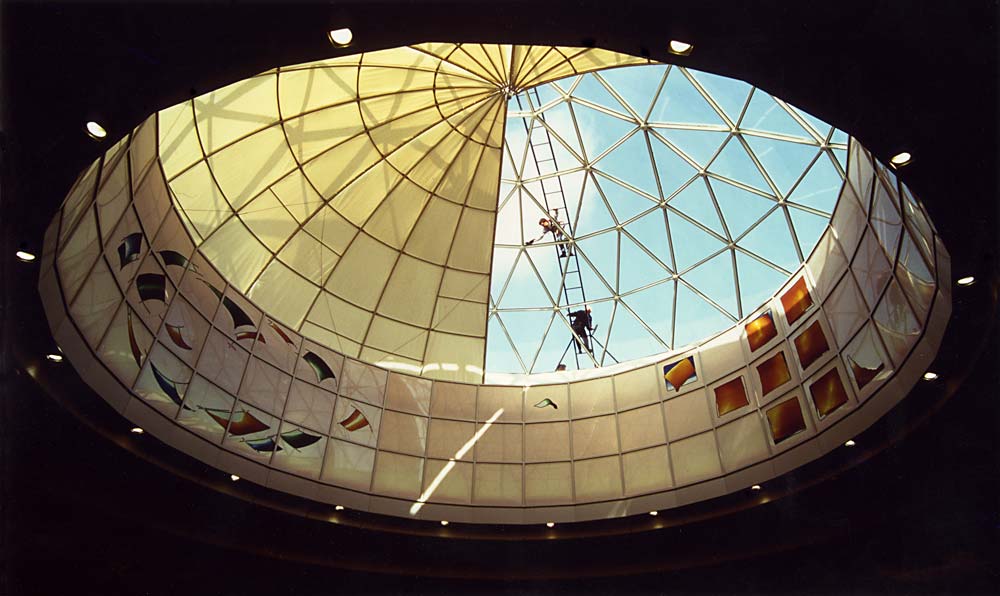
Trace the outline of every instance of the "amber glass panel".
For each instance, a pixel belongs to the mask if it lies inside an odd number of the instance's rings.
[[[766,360],[757,366],[757,370],[760,377],[763,395],[767,396],[770,392],[791,380],[791,377],[784,352],[779,352],[772,357]]]
[[[802,334],[795,338],[794,342],[801,365],[804,370],[814,363],[818,358],[829,350],[829,346],[826,337],[818,320],[812,323]]]
[[[781,297],[781,302],[785,312],[786,318],[789,324],[793,323],[801,317],[813,304],[813,300],[806,286],[805,279],[800,277],[798,281]]]
[[[718,415],[722,416],[749,404],[742,376],[740,376],[719,386],[714,389]]]
[[[692,355],[682,360],[664,366],[663,370],[668,390],[678,390],[683,384],[689,380],[697,378]]]
[[[748,341],[751,352],[756,351],[772,339],[778,335],[774,323],[772,313],[768,310],[752,321],[745,326]]]
[[[836,410],[848,401],[847,393],[839,374],[837,368],[832,368],[810,385],[809,389],[818,415],[822,418]]]
[[[767,416],[773,440],[777,444],[806,429],[804,418],[797,398],[791,398],[767,410]]]

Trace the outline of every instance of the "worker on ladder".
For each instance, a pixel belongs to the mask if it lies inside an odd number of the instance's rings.
[[[592,323],[591,307],[585,305],[584,309],[568,312],[570,325],[575,335],[576,347],[577,354],[583,354],[585,349],[587,353],[592,353],[591,338],[591,334],[595,329]]]
[[[539,224],[542,228],[542,233],[538,238],[527,241],[525,245],[531,245],[540,240],[548,233],[552,233],[554,241],[558,244],[559,252],[559,257],[561,258],[574,255],[571,247],[567,253],[565,241],[565,236],[561,227],[566,224],[557,221],[558,215],[558,209],[556,209],[554,219],[544,218],[539,219]]]

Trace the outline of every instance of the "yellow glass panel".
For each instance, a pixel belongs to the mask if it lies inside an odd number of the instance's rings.
[[[438,187],[445,176],[461,176],[462,172],[451,169],[458,153],[466,143],[467,137],[452,131],[435,147],[427,152],[424,157],[408,174],[412,180],[427,190],[433,191]]]
[[[435,95],[433,90],[426,89],[409,92],[404,92],[362,99],[360,103],[360,109],[365,125],[369,128],[373,128],[379,125],[428,108],[432,108],[436,105]],[[401,131],[406,137],[406,131]]]
[[[281,72],[278,76],[278,90],[281,114],[286,120],[317,109],[349,102],[353,103],[357,96],[356,84],[358,71],[357,66],[317,68]]]
[[[331,275],[326,285],[326,289],[336,295],[366,309],[373,310],[377,304],[379,297],[399,253],[364,234],[359,234],[344,254]]]
[[[373,320],[364,344],[388,352],[417,360],[423,359],[425,346],[427,339],[427,330],[405,324],[376,315]]]
[[[342,255],[359,229],[329,207],[325,207],[319,212],[305,225],[305,229],[314,237],[337,253]]]
[[[305,174],[324,198],[330,198],[340,191],[344,186],[375,163],[382,157],[371,143],[367,136],[362,135],[353,138],[327,151],[305,164],[302,168]]]
[[[318,286],[312,284],[278,261],[271,261],[249,291],[248,296],[272,317],[293,328],[298,328],[320,290]]]
[[[435,72],[431,70],[421,70],[396,67],[368,66],[362,65],[358,83],[359,97],[369,97],[387,94],[394,94],[405,91],[413,91],[421,89],[432,89],[435,85]]]
[[[159,149],[159,155],[166,178],[170,180],[180,172],[203,157],[202,149],[195,130],[194,115],[190,101],[182,103],[162,110],[158,113]]]
[[[254,131],[262,129],[278,121],[277,92],[277,75],[264,75],[238,82],[193,99],[200,140],[207,156]]]
[[[467,202],[467,206],[492,211],[496,211],[499,189],[499,182],[502,154],[500,149],[490,147],[485,150],[481,158],[472,184],[469,191]]]
[[[473,383],[481,383],[483,378],[482,368],[484,360],[485,340],[483,339],[431,331],[429,335],[426,352],[424,359],[424,369],[423,376],[439,379]]]
[[[402,175],[388,164],[383,161],[377,163],[371,168],[337,195],[331,203],[334,208],[342,215],[357,226],[362,226],[368,218],[381,202],[402,179]]]
[[[232,213],[232,209],[222,193],[216,185],[208,166],[205,162],[200,162],[194,167],[189,169],[169,183],[175,200],[201,237],[206,237],[214,230]]]
[[[406,179],[402,179],[399,183],[381,203],[365,225],[364,230],[378,239],[395,248],[402,248],[422,211],[431,196],[427,192]]]
[[[495,45],[469,44],[462,44],[460,50],[466,54],[480,66],[484,72],[489,72],[489,80],[497,82],[502,82],[507,80],[509,71],[509,63],[504,63],[499,46]]]
[[[366,333],[372,317],[370,312],[359,308],[324,291],[320,294],[307,317],[308,321],[334,331],[340,336],[360,342]]]
[[[432,328],[439,331],[481,337],[485,336],[487,308],[483,303],[459,300],[445,297],[439,297],[435,306]]]
[[[379,312],[399,320],[423,327],[429,326],[438,290],[444,269],[415,259],[404,254],[399,259],[386,285],[379,307]]]
[[[454,234],[462,209],[456,204],[433,197],[427,205],[425,210],[416,224],[406,244],[406,252],[429,261],[440,264],[445,264]]]
[[[350,138],[359,135],[363,128],[357,102],[353,102],[323,109],[284,121],[283,126],[289,144],[297,159],[303,163]]]
[[[295,169],[271,187],[272,191],[292,216],[300,223],[306,221],[323,203],[323,199],[316,191],[300,169]]]
[[[239,209],[248,201],[270,185],[283,177],[297,166],[289,150],[280,127],[275,126],[257,133],[224,149],[208,158],[209,163],[219,185],[235,209]]]
[[[238,218],[232,217],[199,247],[201,251],[228,281],[240,291],[245,293],[272,256],[271,252],[259,241],[251,233]]]
[[[441,121],[406,142],[388,156],[387,160],[397,169],[402,172],[408,172],[434,147],[453,131],[452,127],[445,121]],[[391,128],[387,128],[384,132],[391,132]]]
[[[488,302],[489,276],[450,269],[446,269],[439,295],[465,300],[471,300],[483,303]]]
[[[290,214],[272,192],[269,190],[264,192],[244,207],[239,214],[241,218],[253,233],[273,252],[277,252],[297,229],[297,224]]]
[[[280,250],[277,257],[297,272],[316,284],[322,285],[339,260],[339,256],[310,235],[304,231],[300,230],[292,236],[288,243]]]

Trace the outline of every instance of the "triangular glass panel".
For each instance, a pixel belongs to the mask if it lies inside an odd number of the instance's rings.
[[[725,248],[725,244],[677,215],[668,213],[669,226],[672,244],[677,264],[678,271],[682,272],[704,259]]]
[[[669,281],[627,296],[623,299],[639,318],[656,333],[669,349],[671,340],[672,328],[674,295],[676,282]],[[653,352],[664,350],[656,341]]]
[[[511,311],[498,313],[506,328],[515,347],[526,367],[530,367],[536,352],[541,345],[546,331],[554,313],[550,311]],[[554,327],[556,322],[552,322]]]
[[[796,208],[793,206],[788,206],[789,211],[795,231],[803,256],[807,258],[814,247],[825,230],[830,219]]]
[[[493,258],[491,270],[491,287],[490,291],[491,299],[495,302],[501,298],[501,294],[509,276],[520,256],[520,252],[518,249],[494,248]]]
[[[570,343],[573,339],[570,331],[560,316],[556,316],[553,320],[550,328],[544,339],[541,350],[531,372],[547,372],[554,371],[561,360],[568,370],[575,370],[577,361],[574,348]],[[580,354],[579,359],[580,368],[592,368],[593,364],[587,356]]]
[[[570,259],[571,267],[567,272],[567,278],[566,289],[571,303],[581,302],[585,293],[588,300],[610,297],[616,286],[618,249],[616,233],[605,233],[587,239],[579,243],[576,248],[576,259]],[[579,274],[584,288],[583,292],[573,287],[578,285],[574,271],[579,264]],[[611,287],[610,292],[604,281]],[[600,277],[595,270],[600,272]]]
[[[623,305],[619,304],[616,310],[607,346],[608,352],[613,359],[607,357],[603,364],[608,365],[615,361],[622,362],[665,351],[664,347],[636,319]]]
[[[834,148],[832,151],[835,157],[840,165],[842,170],[846,171],[847,165],[847,149],[838,149]]]
[[[655,166],[664,199],[669,197],[698,173],[698,170],[682,158],[673,150],[669,148],[654,135],[650,135],[650,144],[653,150]]]
[[[551,307],[552,303],[547,294],[543,283],[536,274],[532,267],[532,263],[525,254],[521,254],[517,260],[509,283],[498,305],[500,309],[518,308]],[[554,255],[543,262],[555,261]],[[558,278],[558,268],[554,274]]]
[[[527,131],[524,124],[530,122],[530,118],[515,117],[508,115],[506,119],[504,140],[505,148],[505,160],[510,158],[509,170],[506,170],[512,178],[517,179],[521,177],[525,162],[531,159],[530,154],[526,154],[527,148]]]
[[[669,277],[671,274],[661,266],[627,236],[623,234],[620,240],[619,257],[620,261],[619,282],[619,292],[623,293],[638,288],[655,281]]]
[[[486,356],[486,367],[489,371],[520,373],[525,372],[522,368],[512,347],[505,334],[498,317],[494,316],[489,320]]]
[[[759,89],[755,89],[745,113],[739,125],[740,129],[756,130],[806,138],[812,138],[771,96]]]
[[[814,146],[747,135],[743,136],[763,167],[782,195],[786,195],[795,183],[800,179],[817,155],[818,147]]]
[[[528,91],[532,101],[535,105],[535,109],[550,103],[554,100],[559,99],[561,95],[555,86],[548,82],[547,84],[539,85]]]
[[[615,214],[617,220],[622,223],[658,207],[659,203],[651,200],[598,173],[601,188],[604,192]]]
[[[544,121],[550,135],[555,164],[555,168],[561,171],[575,168],[581,165],[583,153],[581,148],[580,139],[573,124],[574,120],[567,103],[561,102],[543,112],[540,117]]]
[[[833,134],[831,138],[831,143],[840,144],[847,144],[849,140],[848,134],[842,130],[836,129]]]
[[[739,318],[739,310],[736,297],[735,279],[733,269],[732,251],[727,250],[687,273],[681,277],[688,283],[717,304],[726,310],[735,318]]]
[[[751,226],[775,206],[775,202],[750,192],[718,180],[708,180],[732,238],[737,239]]]
[[[833,127],[829,124],[812,115],[805,111],[793,106],[789,106],[803,119],[811,126],[818,135],[820,139],[824,140],[828,138],[830,132]]]
[[[738,244],[743,248],[748,250],[790,272],[794,270],[800,263],[787,221],[783,210],[778,208],[752,230]]]
[[[574,91],[573,96],[601,106],[618,113],[628,117],[628,112],[610,93],[601,83],[592,72],[584,75]],[[580,105],[576,104],[573,109]]]
[[[688,71],[698,82],[734,123],[738,122],[751,90],[752,86],[745,82],[700,71]]]
[[[652,197],[658,197],[659,195],[645,135],[642,131],[638,131],[600,160],[594,164],[595,168],[628,184],[644,192]]]
[[[771,297],[780,286],[787,280],[788,276],[737,250],[736,254],[740,296],[744,313],[748,313],[753,311]]]
[[[673,144],[702,168],[706,168],[720,148],[730,135],[726,132],[679,129],[656,129],[658,133]],[[654,144],[654,155],[659,160],[660,154],[656,152],[656,148]]]
[[[609,207],[602,196],[603,187],[612,183],[605,181],[602,185],[592,174],[587,178],[579,211],[579,219],[575,228],[576,237],[607,229],[614,228],[617,224],[609,211]]]
[[[831,160],[831,156],[828,152],[819,157],[802,180],[789,196],[788,201],[814,208],[832,214],[843,185],[843,179]]]
[[[737,137],[731,137],[724,148],[708,167],[709,171],[737,182],[753,187],[762,191],[770,193],[771,189]]]
[[[562,291],[563,283],[563,272],[566,267],[567,259],[559,257],[559,247],[528,247],[523,258],[527,262],[530,257],[530,264],[525,262],[525,266],[533,265],[553,300],[558,304],[566,301]],[[573,286],[578,285],[575,280],[575,275],[567,277],[567,286]],[[548,306],[551,304],[547,300],[543,305]],[[575,269],[573,265],[569,270]]]
[[[600,72],[600,76],[619,94],[637,115],[640,119],[644,119],[649,111],[662,79],[668,68],[664,65],[644,65],[638,66],[610,69]]]
[[[609,148],[637,128],[635,124],[604,113],[580,104],[574,104],[573,110],[583,143],[586,161],[592,162],[599,157]]]
[[[674,348],[679,348],[685,345],[707,339],[732,325],[733,321],[684,285],[680,284],[678,288],[677,309],[675,320],[675,334]]]
[[[666,229],[665,219],[663,211],[659,209],[627,225],[624,229],[638,243],[660,260],[662,267],[673,268],[673,261],[670,255]]]
[[[725,126],[725,122],[702,95],[687,79],[679,69],[675,68],[670,71],[650,114],[649,121],[659,123],[692,123]]]
[[[698,178],[668,202],[668,206],[690,217],[716,232],[722,237],[726,237],[726,233],[714,204],[710,195],[704,178]]]
[[[500,199],[501,206],[497,213],[497,220],[495,230],[495,244],[522,244],[522,219],[520,206],[521,200],[521,190],[510,185],[503,184],[502,187],[506,187],[507,193],[502,192]]]

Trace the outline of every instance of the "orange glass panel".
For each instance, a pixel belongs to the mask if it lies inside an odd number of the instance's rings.
[[[742,376],[740,376],[714,389],[718,415],[722,416],[728,413],[748,405],[748,401]]]
[[[832,368],[810,385],[809,389],[818,415],[822,418],[836,410],[848,401],[846,390],[836,368]]]
[[[798,281],[781,297],[781,302],[784,309],[786,318],[789,324],[793,323],[801,317],[813,304],[813,300],[806,286],[805,279],[801,276]]]
[[[806,426],[800,406],[797,398],[791,398],[767,410],[767,416],[773,440],[777,444],[789,438],[800,431],[806,430]]]
[[[782,351],[758,365],[757,369],[761,382],[762,392],[765,396],[775,389],[790,381],[791,377],[784,352]]]
[[[805,331],[793,340],[803,371],[812,364],[821,356],[829,350],[829,346],[818,319],[807,327]]]
[[[668,390],[676,390],[689,380],[697,378],[692,355],[686,358],[671,364],[665,365],[663,369]]]
[[[768,310],[752,321],[745,326],[748,341],[751,352],[755,351],[777,336],[776,328],[774,324],[773,317],[770,310]]]

